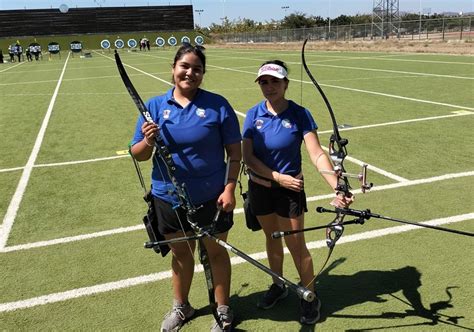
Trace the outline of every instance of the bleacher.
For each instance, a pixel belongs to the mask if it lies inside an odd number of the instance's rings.
[[[180,31],[193,30],[194,26],[192,5],[181,5],[177,6],[153,6],[131,7],[108,7],[86,8],[70,8],[65,14],[58,9],[10,10],[0,11],[0,37],[58,35],[100,33],[135,32],[146,31]]]

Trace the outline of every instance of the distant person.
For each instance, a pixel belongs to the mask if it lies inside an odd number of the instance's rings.
[[[0,63],[4,63],[4,58],[2,50],[0,48]]]
[[[26,54],[27,60],[28,62],[33,61],[31,51],[31,47],[27,47],[26,50]]]
[[[40,53],[41,53],[41,49],[40,45],[31,45],[30,47],[30,51],[33,55],[34,56],[36,61],[40,60],[39,59]]]
[[[150,50],[150,41],[148,40],[146,40],[146,46],[148,50],[149,52]]]
[[[146,38],[142,38],[140,41],[140,50],[144,50],[145,52],[146,48]]]
[[[21,59],[23,51],[22,46],[20,44],[16,44],[14,47],[14,53],[17,57],[18,58],[18,62],[21,62]]]
[[[8,50],[10,58],[10,62],[15,62],[15,56],[14,49],[14,45],[9,45]]]

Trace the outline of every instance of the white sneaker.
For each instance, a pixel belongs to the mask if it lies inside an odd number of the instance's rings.
[[[172,332],[177,331],[181,328],[185,321],[192,317],[196,311],[189,303],[181,304],[174,302],[172,310],[166,314],[162,323],[161,328],[161,332]]]

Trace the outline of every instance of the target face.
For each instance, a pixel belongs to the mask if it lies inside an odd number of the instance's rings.
[[[177,43],[177,39],[175,37],[172,37],[168,38],[168,44],[172,46],[175,46]]]
[[[137,45],[137,41],[134,39],[129,39],[127,42],[128,47],[131,48],[135,48]]]
[[[103,49],[109,49],[111,44],[110,45],[110,41],[105,39],[106,40],[102,40],[100,44]]]
[[[165,44],[165,40],[161,37],[157,37],[155,41],[156,45],[159,47],[163,47]]]
[[[195,39],[195,43],[198,45],[203,45],[204,43],[204,38],[201,36],[196,36]]]
[[[121,39],[117,39],[114,44],[116,48],[120,49],[124,47],[124,45],[125,45],[123,40]]]

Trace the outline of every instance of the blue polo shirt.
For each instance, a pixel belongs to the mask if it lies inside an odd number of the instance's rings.
[[[226,167],[224,146],[242,141],[237,117],[228,101],[222,96],[200,89],[192,101],[184,108],[173,99],[173,87],[166,94],[154,97],[147,101],[146,105],[154,121],[160,128],[160,134],[169,150],[176,166],[175,176],[179,184],[185,184],[192,202],[197,205],[215,198],[223,192]],[[161,199],[174,204],[179,202],[164,163],[158,155],[153,159],[152,180],[152,194]],[[139,115],[132,144],[140,142],[143,138],[141,129],[144,119]]]
[[[301,172],[301,145],[305,134],[316,129],[317,126],[312,116],[308,110],[290,100],[288,107],[285,111],[277,115],[274,115],[268,111],[265,100],[253,107],[247,112],[243,130],[243,137],[253,140],[253,154],[268,167],[277,172],[295,176]]]

